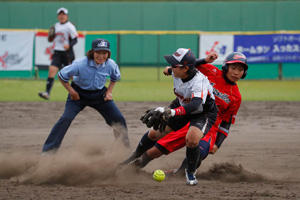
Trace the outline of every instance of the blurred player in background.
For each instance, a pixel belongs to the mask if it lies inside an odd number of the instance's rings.
[[[48,41],[54,43],[54,53],[52,57],[52,61],[49,67],[48,78],[46,84],[46,92],[39,92],[38,95],[42,98],[47,100],[50,98],[50,94],[52,87],[54,83],[54,79],[57,72],[63,67],[71,64],[75,57],[74,54],[73,47],[77,42],[78,34],[75,27],[68,19],[68,10],[65,8],[58,8],[57,13],[58,22],[54,26],[50,27],[48,35]]]
[[[118,65],[109,57],[111,56],[110,45],[108,41],[104,39],[97,39],[92,42],[92,49],[88,52],[86,57],[76,60],[70,65],[60,70],[58,74],[59,80],[69,93],[66,103],[64,113],[56,123],[52,129],[43,147],[43,152],[58,149],[71,123],[78,113],[83,110],[86,106],[90,106],[99,112],[104,118],[107,124],[112,126],[116,139],[121,137],[123,144],[127,147],[129,147],[129,142],[126,121],[122,114],[112,99],[112,91],[116,83],[121,77]],[[110,82],[107,88],[105,85],[108,75],[110,78]],[[73,79],[71,86],[68,80]]]
[[[197,69],[207,76],[214,88],[215,101],[218,108],[218,114],[217,119],[209,131],[201,140],[199,144],[200,154],[200,159],[197,165],[199,167],[201,163],[207,156],[209,152],[213,154],[217,152],[221,145],[228,135],[231,124],[235,123],[235,118],[241,103],[241,95],[238,88],[237,83],[239,80],[245,78],[248,68],[246,57],[242,53],[234,52],[228,55],[225,60],[221,70],[210,64],[206,64],[212,62],[217,58],[217,54],[213,52],[204,59],[198,59],[196,62]],[[156,142],[157,143],[139,159],[132,163],[141,168],[147,165],[151,160],[159,157],[164,154],[168,154],[177,150],[185,146],[187,140],[186,136],[188,131],[188,123],[186,126],[176,132],[172,132]],[[179,168],[168,172],[172,173],[184,172],[183,171],[187,165],[187,160],[185,159]],[[164,75],[172,75],[171,67],[166,67],[164,71]]]
[[[154,124],[153,128],[144,134],[135,151],[123,164],[127,164],[133,162],[142,155],[144,160],[148,159],[146,151],[154,146],[157,140],[161,138],[165,135],[173,131],[177,131],[183,127],[189,122],[189,126],[187,127],[186,142],[186,153],[187,163],[185,171],[186,175],[186,183],[189,185],[196,185],[198,181],[195,176],[197,167],[196,166],[200,157],[200,150],[198,146],[200,140],[208,131],[216,120],[217,114],[217,108],[214,100],[213,89],[207,77],[205,76],[195,68],[195,63],[196,59],[190,49],[179,48],[174,54],[166,56],[164,57],[171,66],[169,69],[172,73],[174,86],[174,92],[177,98],[170,104],[169,108],[159,107],[146,113],[142,120],[149,127],[155,120],[157,113],[161,113],[162,119],[166,122],[166,126],[160,127],[158,131]]]

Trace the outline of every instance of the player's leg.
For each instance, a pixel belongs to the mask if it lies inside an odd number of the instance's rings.
[[[181,130],[171,132],[166,135],[157,141],[153,147],[149,149],[142,155],[140,159],[137,160],[134,164],[141,168],[145,167],[150,161],[159,157],[164,154],[166,155],[175,151],[185,146],[185,139],[189,126],[189,122],[187,125],[180,129]]]
[[[198,182],[195,176],[196,172],[197,164],[199,162],[200,156],[200,150],[198,147],[199,142],[203,135],[203,133],[199,128],[194,126],[190,126],[189,130],[186,136],[186,157],[187,161],[186,174],[187,184],[190,185],[196,185]]]
[[[52,150],[58,149],[71,123],[76,116],[85,106],[81,104],[80,105],[80,101],[75,101],[70,99],[70,95],[69,95],[66,103],[64,113],[56,123],[52,129],[49,135],[44,144],[42,151],[44,152]]]
[[[59,69],[57,66],[51,65],[50,67],[49,65],[49,70],[47,82],[46,87],[46,92],[50,95],[51,90],[53,86],[54,82],[55,75],[56,75]]]
[[[114,136],[117,138],[121,138],[123,144],[127,147],[131,146],[130,145],[128,134],[128,131],[126,121],[124,117],[119,109],[114,102],[115,101],[110,100],[103,103],[89,105],[98,111],[104,118],[107,124],[111,126],[113,129]]]
[[[127,159],[121,164],[126,164],[130,163],[135,160],[141,156],[142,156],[141,160],[142,158],[141,164],[137,163],[135,164],[137,165],[141,165],[138,167],[143,167],[148,163],[154,158],[158,157],[162,154],[159,151],[159,149],[151,149],[149,152],[145,154],[146,151],[151,148],[156,144],[156,141],[169,134],[173,131],[171,127],[177,127],[173,124],[179,125],[177,124],[180,124],[180,128],[184,126],[187,122],[185,120],[181,120],[181,123],[174,121],[176,120],[171,121],[169,120],[167,125],[164,131],[162,133],[158,130],[150,129],[152,130],[147,131],[141,139],[136,149],[131,155],[128,159]],[[148,154],[149,153],[150,157]]]
[[[50,93],[54,83],[55,76],[57,73],[59,69],[62,65],[61,57],[59,53],[57,52],[55,52],[52,58],[52,61],[50,66],[49,67],[48,72],[48,76],[46,84],[46,91],[44,92],[39,92],[38,95],[42,98],[48,100],[50,97]]]
[[[156,146],[154,146],[152,147],[142,154],[143,155],[139,157],[139,158],[135,160],[133,164],[137,167],[142,168],[146,166],[150,161],[161,156],[162,154],[163,156],[163,152],[159,150]]]
[[[196,174],[196,170],[200,161],[200,152],[199,143],[202,137],[207,134],[210,129],[215,122],[216,120],[217,114],[217,110],[215,106],[214,112],[205,113],[201,113],[201,114],[197,116],[193,116],[190,121],[190,128],[187,134],[186,139],[186,152],[187,166],[185,171],[186,173],[187,184],[190,185],[196,185],[198,182],[195,175]]]
[[[66,50],[66,55],[68,62],[68,64],[64,66],[66,66],[70,64],[74,61],[75,57],[74,51],[72,47],[71,50],[70,48],[67,52]]]
[[[150,135],[154,135],[154,134],[159,131],[156,131],[152,129],[150,130],[149,130],[143,135],[134,152],[124,161],[120,164],[128,164],[132,162],[141,156],[149,149],[155,145],[156,141],[157,140],[153,140]],[[143,158],[146,159],[146,158],[147,157]]]
[[[205,160],[209,152],[210,148],[210,140],[208,141],[204,138],[202,138],[199,143],[200,155],[198,163],[196,165],[196,169],[199,168],[203,160]],[[175,174],[184,174],[187,167],[187,159],[185,158],[182,162],[179,168],[171,170],[170,169],[170,173]]]

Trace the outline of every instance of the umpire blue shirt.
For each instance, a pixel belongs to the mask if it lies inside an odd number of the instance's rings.
[[[109,76],[111,81],[115,82],[120,80],[120,73],[118,65],[111,59],[108,59],[105,63],[97,65],[94,60],[90,60],[86,57],[79,59],[75,60],[72,64],[65,67],[59,71],[58,75],[63,81],[68,82],[72,76],[73,78],[73,82],[82,89],[87,90],[100,90],[104,87],[106,82],[106,78]]]

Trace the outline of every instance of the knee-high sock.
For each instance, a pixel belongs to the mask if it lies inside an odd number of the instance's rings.
[[[46,91],[49,95],[50,93],[54,82],[54,78],[52,78],[48,77],[46,85]]]
[[[152,159],[153,161],[153,158],[149,157],[146,151],[145,153],[143,153],[142,157],[136,161],[135,165],[141,168],[145,167]]]
[[[200,150],[198,146],[194,148],[187,147],[186,150],[187,166],[187,171],[190,173],[194,173],[197,168],[197,164],[199,163],[200,155]]]
[[[152,141],[148,136],[149,131],[147,131],[141,139],[137,147],[135,153],[136,151],[136,156],[139,157],[145,152],[149,149],[155,145],[156,141]]]
[[[129,158],[122,162],[122,164],[127,164],[133,161],[137,158],[139,157],[149,149],[155,145],[156,141],[152,141],[148,136],[149,131],[147,131],[141,139],[138,145],[137,146],[136,150],[133,152]]]

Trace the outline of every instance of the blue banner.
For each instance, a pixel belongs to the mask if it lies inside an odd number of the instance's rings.
[[[296,62],[300,62],[300,34],[271,34],[267,35],[234,35],[234,51],[238,51],[244,53],[247,57],[248,63],[279,63]]]

